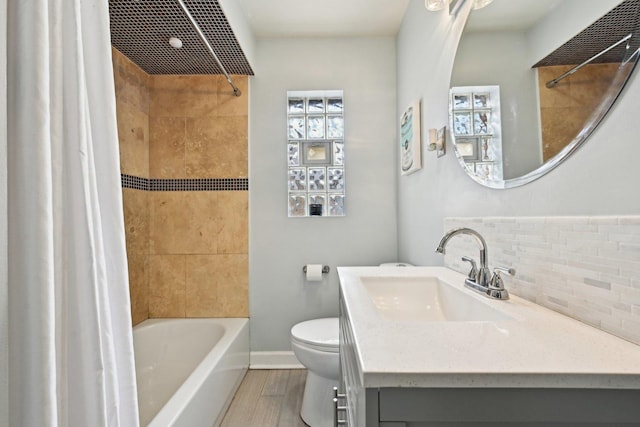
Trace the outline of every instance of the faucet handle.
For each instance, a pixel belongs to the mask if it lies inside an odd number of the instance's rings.
[[[468,274],[468,279],[475,281],[477,280],[478,271],[477,266],[475,260],[467,256],[463,256],[461,259],[462,261],[469,262],[471,265],[471,269],[469,273]]]
[[[485,293],[490,297],[496,299],[505,300],[509,299],[509,295],[508,291],[504,288],[504,284],[502,278],[499,274],[504,273],[514,277],[516,273],[515,269],[511,268],[500,267],[496,267],[490,281],[489,287]]]
[[[499,267],[495,267],[493,275],[490,282],[490,287],[493,289],[504,290],[504,284],[500,273],[504,273],[511,276],[515,276],[516,272],[514,268]]]

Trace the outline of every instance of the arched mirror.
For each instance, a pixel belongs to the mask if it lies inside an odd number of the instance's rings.
[[[640,0],[495,0],[486,7],[471,11],[458,47],[452,73],[449,105],[451,134],[458,160],[469,176],[480,184],[493,188],[512,188],[535,180],[561,163],[585,141],[615,102],[632,72],[638,57],[640,38],[638,34]]]

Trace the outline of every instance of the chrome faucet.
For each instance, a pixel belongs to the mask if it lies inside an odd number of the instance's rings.
[[[480,267],[478,268],[475,261],[471,258],[466,256],[462,257],[462,260],[470,263],[472,267],[465,282],[465,286],[482,293],[492,298],[499,299],[508,299],[509,295],[504,286],[500,273],[505,273],[511,275],[515,275],[515,270],[511,268],[496,267],[492,276],[487,263],[488,254],[487,245],[485,239],[476,231],[472,229],[463,227],[450,230],[443,236],[435,252],[445,255],[445,246],[451,238],[459,234],[466,234],[471,236],[476,240],[480,247]]]

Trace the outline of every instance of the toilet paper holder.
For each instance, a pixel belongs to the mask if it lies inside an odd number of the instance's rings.
[[[323,265],[322,268],[322,273],[324,274],[328,274],[330,271],[330,267],[327,265]],[[303,273],[305,273],[306,275],[307,269],[307,265],[304,265],[302,269]]]

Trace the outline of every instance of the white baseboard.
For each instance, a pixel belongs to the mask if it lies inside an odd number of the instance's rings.
[[[250,354],[250,369],[306,369],[298,360],[292,351],[252,351]]]

